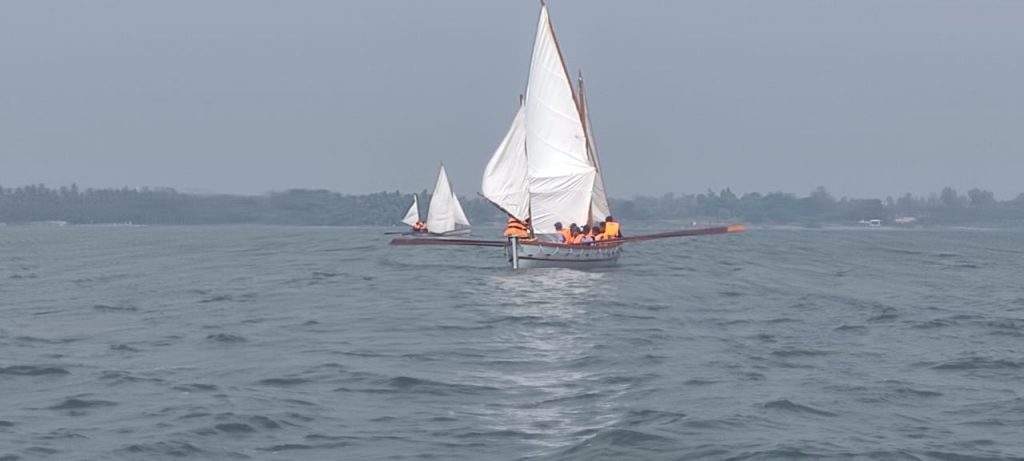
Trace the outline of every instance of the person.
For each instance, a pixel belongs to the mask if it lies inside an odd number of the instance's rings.
[[[558,243],[570,243],[571,233],[569,229],[564,228],[561,222],[556,222],[554,225],[556,233],[555,234],[555,241]]]
[[[582,229],[579,237],[577,243],[583,245],[591,245],[594,241],[590,225],[584,225]]]
[[[426,232],[427,230],[426,225],[425,223],[421,221],[417,221],[412,227],[413,232]]]
[[[577,244],[580,237],[580,229],[576,223],[572,223],[570,226],[570,235],[566,242],[568,244]]]
[[[591,228],[590,234],[594,239],[594,243],[600,242],[605,239],[604,234],[604,222],[595,222],[593,228]]]
[[[619,223],[614,220],[612,216],[607,216],[605,220],[605,235],[610,239],[617,238],[621,238],[622,236],[620,229]]]
[[[504,232],[504,236],[507,237],[529,238],[529,228],[526,223],[517,219],[513,216],[509,216],[507,227]]]

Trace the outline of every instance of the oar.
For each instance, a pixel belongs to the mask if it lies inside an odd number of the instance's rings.
[[[620,238],[611,240],[624,243],[629,242],[669,238],[695,236],[745,232],[746,227],[742,225],[735,225],[733,226],[727,226],[707,228],[691,229],[685,229],[674,231]]]
[[[434,238],[396,238],[391,240],[390,245],[447,245],[470,246],[495,247],[503,247],[507,244],[506,241],[494,241],[486,240],[464,239]]]

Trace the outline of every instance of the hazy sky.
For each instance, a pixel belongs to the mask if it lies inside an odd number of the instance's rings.
[[[349,193],[432,188],[439,162],[444,162],[458,194],[474,195],[484,166],[506,130],[524,86],[540,2],[532,0],[502,1],[46,1],[0,2],[0,185],[166,186],[188,191],[255,193],[296,187],[329,189]],[[876,197],[941,190],[943,186],[988,188],[1005,200],[1024,191],[1024,0],[605,1],[549,0],[548,5],[570,70],[584,69],[595,131],[609,194],[626,199],[635,194],[691,193],[730,187],[736,192],[781,190],[802,195],[821,184],[838,196]]]

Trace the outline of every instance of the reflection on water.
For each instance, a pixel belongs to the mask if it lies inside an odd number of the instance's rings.
[[[595,349],[589,307],[605,298],[609,289],[607,282],[608,273],[557,269],[537,269],[496,274],[487,278],[481,308],[489,310],[490,317],[504,320],[506,327],[496,329],[492,344],[493,365],[479,371],[479,378],[492,386],[508,390],[512,395],[503,401],[489,404],[481,412],[481,422],[492,431],[518,433],[542,450],[568,446],[596,430],[614,423],[615,416],[601,409],[616,392],[609,393],[607,386],[597,393],[594,383],[601,376],[587,365],[594,359]]]

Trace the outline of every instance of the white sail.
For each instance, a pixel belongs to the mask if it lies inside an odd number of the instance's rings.
[[[427,228],[429,232],[438,234],[451,232],[456,229],[456,224],[470,225],[460,204],[449,183],[444,167],[442,166],[437,180],[428,211]]]
[[[410,226],[414,226],[419,220],[419,213],[417,197],[414,193],[413,198],[413,202],[402,221],[404,223]]]
[[[536,234],[554,234],[554,222],[562,222],[565,226],[573,222],[581,224],[588,222],[593,190],[597,171],[589,159],[584,129],[571,84],[553,33],[546,6],[542,6],[532,57],[525,103],[526,152],[528,157],[528,182],[532,223]]]
[[[471,226],[470,222],[466,216],[459,200],[456,194],[452,191],[452,197],[454,205],[453,209],[455,214],[455,224],[465,226]]]
[[[609,206],[602,173],[592,127],[590,119],[587,100],[582,75],[580,75],[579,82],[579,91],[580,111],[585,126],[585,130],[587,137],[587,144],[590,161],[597,171],[592,194],[591,213],[593,222],[598,222],[603,221],[606,217],[611,215],[610,206]]]
[[[481,188],[483,196],[509,214],[522,221],[530,217],[530,197],[527,179],[527,170],[528,166],[526,154],[524,118],[524,107],[521,105],[514,118],[508,132],[492,156],[485,169]]]

